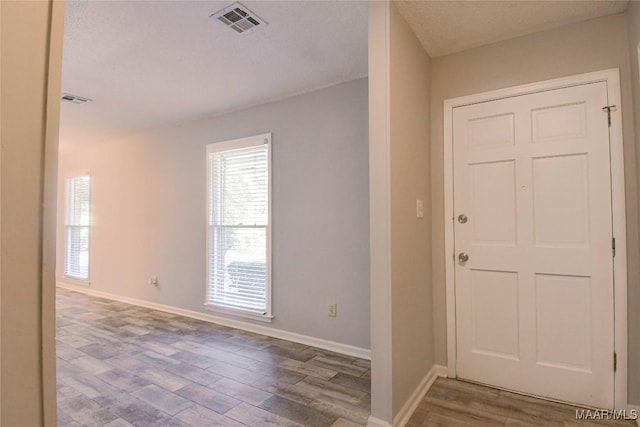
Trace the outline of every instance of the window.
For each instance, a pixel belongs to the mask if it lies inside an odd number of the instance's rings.
[[[65,220],[66,236],[64,267],[64,275],[70,278],[84,281],[88,281],[89,277],[89,253],[90,231],[90,176],[87,174],[67,178],[66,183],[66,216]]]
[[[205,306],[260,320],[271,321],[270,282],[270,242],[271,238],[270,221],[270,153],[271,134],[266,134],[248,138],[207,145],[208,216],[207,237],[207,294]]]

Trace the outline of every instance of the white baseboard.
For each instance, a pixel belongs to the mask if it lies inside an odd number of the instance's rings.
[[[422,400],[437,378],[447,376],[447,367],[440,365],[434,365],[423,378],[400,410],[394,418],[393,425],[395,427],[404,427],[408,422]]]
[[[147,308],[166,312],[250,332],[320,348],[342,354],[363,359],[371,360],[371,351],[367,349],[309,336],[277,329],[265,326],[253,324],[245,321],[213,315],[152,302],[134,298],[126,297],[100,291],[82,286],[76,286],[61,282],[57,282],[57,287],[82,293],[89,295],[126,303]]]
[[[636,414],[640,414],[640,405],[633,405],[629,404],[628,407],[629,410],[633,410],[636,411]],[[639,427],[640,427],[640,416],[637,417],[635,421],[638,426]]]
[[[367,423],[367,427],[393,427],[392,425],[387,422],[375,417],[371,416],[370,416]]]
[[[439,377],[447,377],[447,367],[440,365],[434,365],[422,379],[414,391],[394,418],[393,425],[388,422],[372,416],[369,417],[367,427],[404,427],[408,422],[418,406],[435,381]]]

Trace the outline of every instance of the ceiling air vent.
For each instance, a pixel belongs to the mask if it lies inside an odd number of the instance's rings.
[[[62,101],[71,103],[76,104],[83,104],[92,101],[91,99],[71,94],[65,93],[64,93],[61,98]]]
[[[239,2],[238,2],[210,15],[210,18],[215,18],[239,33],[243,33],[250,32],[263,27],[268,26],[266,22]]]

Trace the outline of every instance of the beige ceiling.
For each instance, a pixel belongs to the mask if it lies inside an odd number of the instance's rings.
[[[623,12],[627,8],[628,0],[557,0],[553,1],[541,0],[504,0],[500,1],[468,0],[464,1],[452,0],[440,0],[410,1],[400,0],[396,2],[399,11],[413,30],[425,49],[431,57],[442,56],[472,48],[582,21],[612,14]]]

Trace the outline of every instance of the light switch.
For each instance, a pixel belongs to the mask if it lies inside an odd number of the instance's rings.
[[[424,201],[419,199],[416,202],[416,217],[420,219],[424,218]]]

